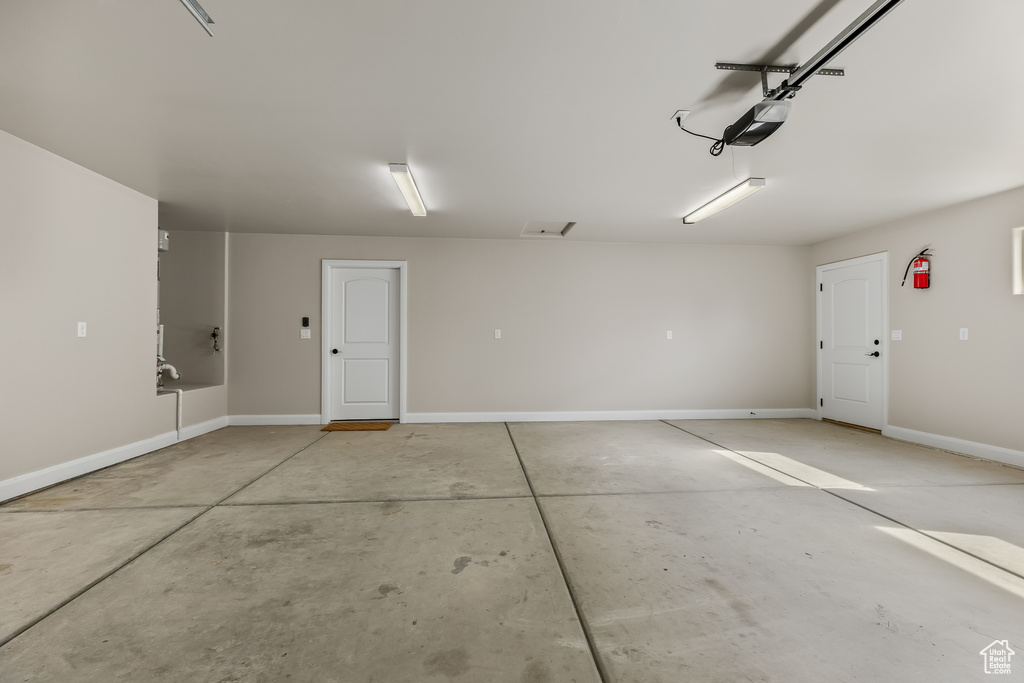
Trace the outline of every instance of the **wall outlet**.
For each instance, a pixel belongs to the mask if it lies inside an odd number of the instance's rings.
[[[311,330],[309,329],[300,329],[300,338],[303,339],[311,339]]]
[[[78,322],[77,327],[77,337],[87,337],[87,322]]]
[[[968,340],[968,328],[960,328],[959,333],[959,339],[962,340]]]
[[[673,332],[671,331],[667,331],[667,337],[666,337],[668,340],[672,340],[673,338]]]
[[[496,339],[500,339],[501,337],[501,330],[499,329],[495,329],[494,332],[494,338]]]
[[[891,341],[902,341],[902,330],[891,330]]]

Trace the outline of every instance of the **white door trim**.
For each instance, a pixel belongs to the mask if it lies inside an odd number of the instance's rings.
[[[890,351],[888,307],[889,291],[888,251],[846,260],[816,266],[815,298],[816,302],[816,338],[815,342],[816,358],[816,389],[817,399],[815,407],[818,421],[822,419],[822,408],[821,403],[823,396],[822,371],[822,354],[821,343],[823,339],[822,316],[822,293],[823,273],[827,271],[874,262],[881,262],[881,307],[882,325],[881,348],[882,357],[881,388],[882,429],[888,428],[889,378],[889,355]]]
[[[330,424],[331,389],[330,372],[330,351],[333,308],[331,281],[331,270],[335,268],[356,269],[360,268],[371,269],[397,269],[399,277],[400,307],[399,360],[399,422],[406,422],[407,404],[407,261],[345,260],[322,259],[322,283],[321,342],[321,424]]]

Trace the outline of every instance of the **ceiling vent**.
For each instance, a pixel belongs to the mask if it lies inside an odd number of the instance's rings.
[[[565,237],[572,228],[576,225],[575,221],[570,222],[552,221],[527,221],[520,236],[527,237],[556,238]]]

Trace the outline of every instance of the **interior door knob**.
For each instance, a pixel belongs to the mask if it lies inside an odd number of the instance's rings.
[[[880,352],[878,351],[874,351],[876,352],[864,354],[866,355],[874,357],[878,357],[880,356]]]
[[[340,351],[336,348],[335,348],[333,349],[332,350],[332,354],[338,354],[339,352]]]

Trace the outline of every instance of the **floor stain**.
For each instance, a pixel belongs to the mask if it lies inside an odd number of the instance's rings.
[[[472,558],[467,556],[462,556],[455,560],[453,564],[454,568],[451,573],[456,575],[462,572],[470,563]]]
[[[550,671],[544,663],[537,661],[530,664],[525,670],[521,679],[521,683],[551,683],[552,679]]]
[[[891,621],[891,616],[889,612],[882,604],[878,604],[875,609],[875,611],[879,619],[875,624],[884,628],[893,633],[899,633],[899,627]]]
[[[307,536],[313,533],[313,526],[309,523],[296,523],[288,525],[283,528],[275,528],[267,529],[262,532],[247,539],[246,544],[246,548],[260,548],[267,545],[280,543],[289,541],[302,536]]]
[[[729,605],[740,619],[749,627],[756,628],[761,627],[753,615],[753,610],[750,605],[739,599],[724,585],[712,578],[708,578],[704,581],[715,593]]]
[[[610,651],[612,657],[620,660],[625,660],[637,664],[644,664],[647,658],[646,652],[640,649],[623,646]]]
[[[468,654],[464,648],[458,648],[453,650],[439,651],[427,658],[424,662],[424,667],[429,675],[443,675],[449,678],[455,678],[469,671]]]
[[[398,587],[394,585],[390,584],[383,584],[378,587],[378,591],[382,597],[386,597],[389,593],[399,591]]]
[[[475,488],[472,484],[460,481],[453,484],[449,487],[451,497],[456,498],[465,498],[471,496]]]
[[[403,507],[402,503],[395,501],[387,501],[382,503],[380,507],[381,512],[385,515],[392,515],[402,511]]]

